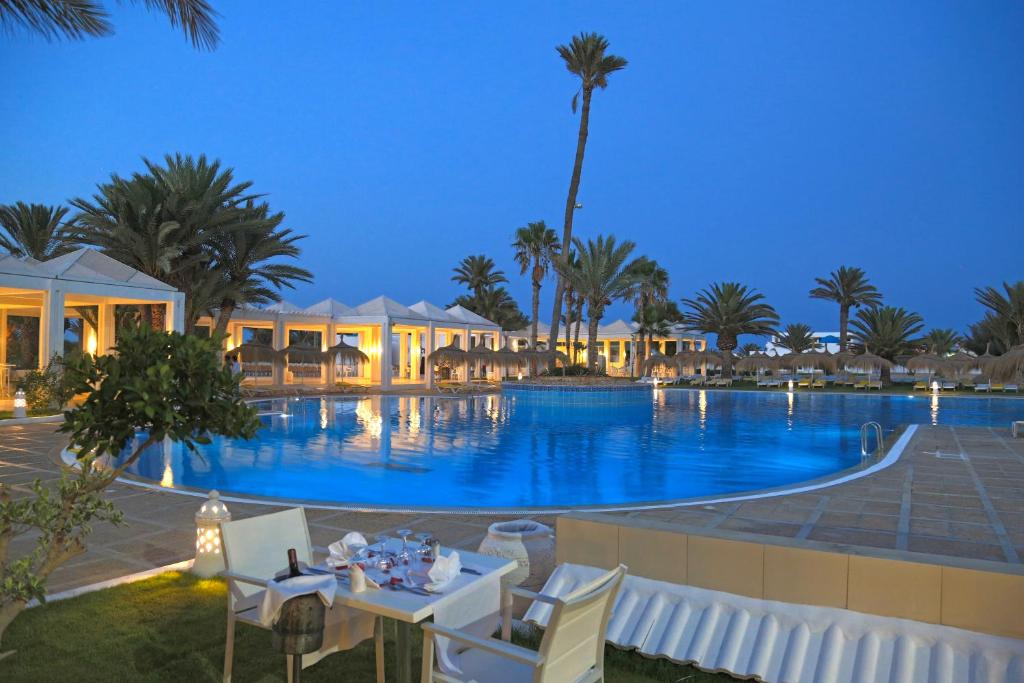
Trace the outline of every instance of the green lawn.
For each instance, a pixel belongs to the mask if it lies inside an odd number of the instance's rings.
[[[49,409],[30,409],[26,411],[27,417],[39,417],[59,414],[62,411],[56,411]],[[13,418],[13,410],[2,410],[0,413],[0,420]]]
[[[0,681],[158,681],[195,683],[221,680],[225,622],[226,588],[220,580],[200,580],[187,574],[169,573],[148,580],[94,593],[28,610],[15,621],[5,638],[3,650],[15,649],[16,653],[0,661]],[[736,679],[608,648],[606,661],[607,681],[625,683],[724,683]],[[240,682],[285,680],[284,658],[271,650],[269,631],[238,625],[233,679]],[[374,677],[372,642],[367,642],[350,652],[334,654],[304,672],[303,681],[372,682]],[[417,640],[414,665],[415,681],[419,671],[419,645]],[[389,641],[388,663],[390,675],[394,674]]]

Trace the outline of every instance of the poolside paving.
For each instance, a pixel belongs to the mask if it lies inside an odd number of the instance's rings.
[[[922,558],[928,555],[1002,563],[1020,571],[1024,548],[1024,439],[1012,439],[1008,430],[967,427],[920,426],[897,464],[864,478],[813,492],[750,501],[641,511],[618,514],[707,529],[742,532],[856,548],[861,554],[883,553]],[[124,512],[126,526],[99,525],[89,540],[89,550],[53,573],[48,589],[53,593],[190,558],[194,551],[194,514],[201,502],[199,498],[117,482],[104,494]],[[355,512],[310,509],[308,515],[313,544],[324,545],[353,529],[370,536],[403,528],[434,533],[446,546],[476,549],[491,522],[507,517],[489,515]],[[34,479],[53,480],[59,475],[57,454],[65,442],[53,423],[0,427],[0,480],[24,492]],[[265,505],[232,503],[228,506],[236,519],[281,509]],[[32,539],[17,539],[11,548],[14,556],[30,548]],[[553,526],[555,517],[543,514],[534,518]]]

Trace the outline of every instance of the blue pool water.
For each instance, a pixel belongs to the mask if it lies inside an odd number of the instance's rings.
[[[1024,419],[1024,401],[1000,399],[908,397],[672,390],[616,404],[576,397],[566,404],[527,394],[465,398],[415,397],[372,397],[265,401],[258,403],[264,427],[254,441],[215,438],[197,457],[176,446],[151,449],[134,465],[131,474],[169,486],[219,490],[225,494],[269,496],[296,500],[388,506],[552,507],[625,504],[739,492],[791,484],[835,473],[860,462],[859,425],[875,419],[889,432],[908,423],[1007,426],[1011,419]]]

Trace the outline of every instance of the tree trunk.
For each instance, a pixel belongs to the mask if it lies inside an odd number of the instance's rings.
[[[166,304],[150,304],[151,325],[153,330],[161,332],[166,330]]]
[[[214,329],[212,333],[214,337],[222,336],[226,336],[229,322],[236,307],[235,301],[228,299],[223,299],[220,305],[217,318]]]
[[[530,337],[530,346],[531,350],[536,350],[538,332],[539,300],[541,287],[541,283],[535,279],[533,283],[532,300],[532,321]]]
[[[571,298],[566,300],[566,308],[567,312],[566,316],[565,335],[565,351],[567,359],[566,364],[575,364],[575,351],[572,346],[571,341],[572,317],[571,306],[572,308],[572,301]]]
[[[3,656],[2,646],[4,635],[8,627],[14,620],[25,608],[27,603],[21,600],[16,600],[4,604],[0,609],[0,657]]]
[[[841,304],[840,309],[840,331],[840,351],[845,352],[848,347],[848,328],[849,308],[846,304]]]
[[[732,351],[737,347],[737,341],[735,337],[724,337],[719,335],[717,343],[717,347],[722,353],[722,377],[725,379],[732,379]]]
[[[591,374],[596,374],[598,369],[598,359],[597,342],[600,311],[589,311],[588,328],[587,356],[588,370]]]
[[[582,317],[583,300],[581,298],[577,300],[576,312],[573,316],[573,320],[575,323],[575,328],[573,344],[573,358],[575,359],[577,355],[577,350],[579,343],[580,334],[583,316]]]
[[[567,259],[571,250],[573,219],[582,170],[586,144],[588,134],[592,89],[584,87],[583,92],[583,100],[575,160],[566,202],[562,242],[562,248],[560,256],[563,265],[568,263]],[[554,348],[558,338],[559,322],[562,307],[564,291],[564,279],[560,272],[556,282],[553,306],[552,320],[549,340],[550,348]]]

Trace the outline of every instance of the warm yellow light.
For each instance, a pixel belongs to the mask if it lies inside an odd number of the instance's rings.
[[[159,485],[166,488],[173,488],[174,484],[173,472],[172,470],[170,461],[168,460],[165,464],[165,468]]]
[[[95,330],[89,329],[86,336],[86,352],[91,355],[95,355],[97,353],[98,345],[97,336]]]
[[[226,342],[226,350],[228,351],[232,351],[236,346],[233,339],[229,337]]]

